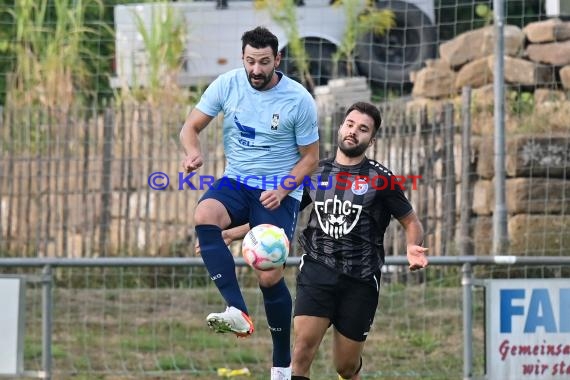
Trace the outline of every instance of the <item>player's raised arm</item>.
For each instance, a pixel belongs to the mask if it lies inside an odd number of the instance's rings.
[[[413,211],[398,220],[405,230],[407,245],[407,257],[409,264],[409,269],[413,271],[427,267],[428,263],[428,260],[425,254],[428,250],[428,248],[422,247],[424,237],[423,228],[415,212]]]
[[[179,136],[182,145],[185,151],[186,155],[182,162],[182,167],[185,172],[191,172],[201,167],[203,163],[203,159],[200,146],[199,133],[209,124],[213,117],[206,114],[196,108],[194,108],[187,118],[182,128]]]

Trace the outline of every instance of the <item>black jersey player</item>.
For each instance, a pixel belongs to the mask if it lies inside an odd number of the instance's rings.
[[[379,163],[366,157],[365,152],[374,141],[374,137],[381,123],[380,111],[371,103],[359,102],[350,106],[338,131],[338,147],[335,157],[320,161],[318,169],[305,184],[301,208],[312,203],[312,209],[307,226],[299,237],[303,254],[297,280],[294,313],[294,344],[292,364],[292,380],[309,380],[310,367],[324,335],[329,327],[333,325],[333,360],[337,372],[342,379],[358,379],[362,363],[361,356],[378,304],[380,272],[384,261],[383,237],[393,215],[405,229],[407,244],[407,257],[411,271],[424,268],[428,265],[423,244],[423,229],[410,203],[403,192],[401,179]]]

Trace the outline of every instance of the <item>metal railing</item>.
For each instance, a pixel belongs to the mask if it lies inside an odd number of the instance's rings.
[[[29,276],[42,285],[42,350],[41,371],[25,371],[23,375],[46,379],[52,379],[52,333],[54,301],[52,295],[53,285],[53,276],[52,272],[55,268],[70,267],[94,267],[98,268],[107,267],[203,267],[203,261],[200,257],[184,258],[81,258],[75,259],[53,258],[0,258],[0,269],[15,268],[42,268],[42,274],[38,282],[38,276]],[[473,379],[473,312],[472,308],[473,296],[473,287],[482,285],[482,279],[474,278],[474,267],[491,265],[512,267],[517,266],[570,266],[570,257],[542,256],[532,256],[528,257],[516,256],[442,256],[430,258],[430,267],[445,266],[461,266],[463,338],[463,380]],[[385,261],[385,267],[394,266],[406,266],[408,262],[405,256],[388,256]],[[300,263],[300,257],[289,257],[286,264],[293,267]],[[242,258],[235,258],[236,265],[240,267],[247,266]]]

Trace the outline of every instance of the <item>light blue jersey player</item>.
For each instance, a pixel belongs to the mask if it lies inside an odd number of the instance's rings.
[[[195,210],[194,221],[202,258],[210,275],[227,304],[226,312],[208,314],[206,318],[209,326],[216,332],[232,332],[239,336],[247,336],[255,331],[235,274],[235,263],[226,243],[236,237],[222,235],[222,231],[235,226],[255,226],[266,222],[283,228],[291,240],[295,227],[302,193],[298,187],[316,168],[319,156],[316,106],[310,94],[300,85],[276,70],[280,62],[277,37],[265,28],[258,27],[242,35],[242,57],[244,69],[234,70],[220,76],[208,88],[188,117],[179,136],[186,153],[182,166],[187,173],[197,170],[203,162],[198,135],[220,111],[224,114],[223,131],[225,152],[227,163],[224,177],[216,181],[200,200]],[[267,271],[256,271],[265,306],[267,318],[273,342],[271,380],[289,380],[291,376],[291,360],[290,337],[292,302],[291,296],[283,278],[284,267]]]
[[[227,166],[224,175],[241,183],[262,189],[275,189],[287,179],[293,168],[301,157],[298,146],[307,146],[318,140],[316,113],[314,100],[302,85],[278,72],[274,74],[280,79],[275,86],[266,90],[258,90],[250,85],[248,75],[243,69],[237,69],[219,76],[206,90],[196,107],[206,115],[215,116],[222,111],[224,115],[223,128],[224,144]],[[289,194],[300,201],[303,192],[297,188]]]

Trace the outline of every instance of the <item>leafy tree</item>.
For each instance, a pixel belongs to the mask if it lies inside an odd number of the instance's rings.
[[[332,5],[342,7],[346,18],[345,32],[338,48],[333,57],[334,67],[338,73],[338,65],[341,59],[346,60],[346,71],[348,76],[352,76],[354,71],[353,65],[354,61],[354,53],[358,38],[364,34],[371,32],[380,35],[384,34],[387,30],[395,25],[394,13],[390,10],[386,9],[376,9],[374,0],[366,0],[362,9],[362,0],[336,0]]]
[[[299,77],[303,85],[310,91],[314,89],[315,85],[310,73],[309,64],[309,58],[302,40],[300,36],[299,28],[297,22],[297,0],[254,0],[256,9],[266,9],[269,13],[271,18],[284,29],[288,42],[288,49],[294,61],[298,71]]]

